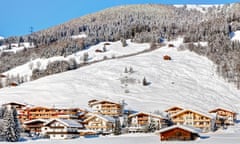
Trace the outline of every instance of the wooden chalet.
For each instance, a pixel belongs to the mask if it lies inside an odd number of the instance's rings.
[[[185,141],[194,140],[198,138],[199,136],[199,132],[201,132],[197,129],[192,127],[181,125],[175,125],[168,127],[160,130],[160,131],[156,132],[160,134],[160,140],[163,141]]]
[[[38,106],[36,107],[27,108],[23,110],[22,109],[21,115],[19,117],[21,122],[23,122],[35,119],[50,119],[57,118],[57,113],[55,109],[54,108],[50,108]]]
[[[40,119],[35,119],[33,120],[27,121],[23,123],[23,128],[25,132],[28,132],[34,134],[40,134],[41,132],[41,130],[44,125],[44,124],[48,122],[48,120]]]
[[[114,128],[115,123],[115,119],[113,117],[99,114],[90,114],[90,116],[88,118],[83,121],[84,127],[88,130],[92,130],[96,132],[105,133],[112,133]]]
[[[164,55],[163,58],[165,60],[171,60],[172,58],[168,55]]]
[[[221,107],[214,109],[210,111],[209,112],[209,113],[213,113],[216,114],[216,123],[217,127],[220,127],[228,125],[234,125],[234,124],[236,120],[236,115],[237,115],[234,111],[223,108],[219,108]]]
[[[177,106],[173,106],[175,107],[171,107],[164,111],[167,112],[169,116],[173,115],[179,112],[180,111],[184,110],[184,108]]]
[[[214,130],[215,123],[215,119],[212,115],[197,111],[188,109],[184,109],[186,110],[179,111],[178,113],[172,115],[171,118],[171,119],[174,124],[181,125],[185,125],[192,126],[196,128],[199,128],[203,130],[203,132],[206,132]]]
[[[83,127],[82,124],[81,124],[74,120],[58,119],[52,119],[43,126],[45,127],[42,127],[42,135],[49,137],[51,139],[69,139],[76,138],[80,136],[79,134],[79,130],[84,128]]]
[[[25,109],[22,110],[20,115],[19,117],[21,122],[23,122],[35,119],[52,119],[56,118],[69,119],[78,119],[78,114],[81,110],[77,108],[66,109],[54,108],[50,108],[38,106],[36,107],[29,107]]]
[[[167,127],[168,125],[169,120],[165,117],[163,116],[150,113],[143,112],[139,112],[134,114],[129,115],[128,120],[129,121],[128,128],[128,132],[146,132],[146,128],[151,124],[154,125],[154,130],[159,130],[159,129]]]
[[[88,102],[88,104],[92,109],[94,113],[103,114],[101,115],[116,116],[121,116],[123,112],[123,105],[119,104],[121,103],[110,102],[112,101],[101,100],[103,101],[97,100],[92,100]]]

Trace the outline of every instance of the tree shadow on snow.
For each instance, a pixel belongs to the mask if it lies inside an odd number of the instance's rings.
[[[210,138],[210,136],[200,136],[200,139],[206,139]]]

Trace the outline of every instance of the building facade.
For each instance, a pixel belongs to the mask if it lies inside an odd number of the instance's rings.
[[[181,111],[171,116],[171,120],[172,120],[174,124],[179,125],[183,125],[192,126],[196,128],[199,128],[203,130],[203,132],[207,132],[211,131],[215,129],[215,120],[213,116],[209,114],[206,114],[201,112],[188,109]]]
[[[129,115],[128,119],[129,123],[128,128],[128,132],[143,132],[159,130],[159,129],[164,128],[168,126],[168,122],[169,120],[165,117],[163,116],[150,113],[143,112],[139,112],[134,114]]]
[[[79,131],[79,130],[84,128],[83,127],[81,124],[74,120],[58,119],[55,119],[51,120],[42,127],[42,135],[47,136],[51,139],[69,139],[76,138],[80,136]]]

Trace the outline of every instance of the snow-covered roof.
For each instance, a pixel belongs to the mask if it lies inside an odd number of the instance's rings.
[[[170,117],[174,117],[179,115],[180,114],[184,113],[188,111],[199,114],[200,115],[207,117],[211,119],[215,118],[214,117],[213,115],[207,113],[194,110],[190,109],[187,109],[180,111],[175,114],[174,114]]]
[[[28,124],[36,122],[41,122],[46,123],[50,120],[42,119],[32,119],[34,120],[25,121],[24,124]]]
[[[138,115],[141,114],[150,115],[148,116],[156,117],[162,119],[168,119],[164,116],[162,115],[152,114],[154,113],[142,112],[137,112],[139,113],[136,113],[129,115],[129,117],[133,117]]]
[[[12,104],[17,105],[26,106],[28,105],[20,102],[12,101],[10,102],[9,102],[2,104],[3,106],[8,105],[14,105]]]
[[[172,107],[171,107],[165,110],[165,112],[170,111],[170,110],[178,108],[179,109],[184,110],[184,108],[179,106],[174,106]]]
[[[98,101],[91,102],[90,105],[91,106],[98,104],[105,103],[117,104],[118,106],[119,103],[107,100],[96,100]]]
[[[160,130],[155,133],[161,133],[174,129],[178,128],[188,131],[192,133],[196,133],[197,134],[201,132],[201,129],[200,129],[193,127],[185,125],[175,125],[168,127]]]
[[[46,109],[51,110],[49,109],[53,109],[55,108],[51,108],[42,106],[32,106],[34,107],[29,107],[29,109]]]
[[[86,122],[90,120],[95,117],[99,118],[107,122],[111,122],[114,123],[115,121],[115,119],[113,117],[104,115],[98,114],[89,113],[90,116],[91,114],[91,116],[87,118],[84,122]]]
[[[235,114],[235,113],[237,113],[232,110],[225,108],[221,107],[217,107],[214,109],[209,111],[209,113],[214,113],[219,110],[227,111]]]
[[[57,121],[63,124],[68,127],[82,128],[83,126],[83,125],[79,123],[75,120],[63,119],[53,119],[49,121],[50,122],[45,123],[45,127],[46,126],[50,124],[55,121]]]

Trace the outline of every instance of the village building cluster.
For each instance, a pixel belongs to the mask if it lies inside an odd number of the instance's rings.
[[[95,135],[103,134],[101,135],[128,133],[139,133],[154,132],[160,135],[160,140],[193,140],[199,137],[199,133],[214,131],[220,128],[225,128],[230,125],[234,125],[237,113],[231,110],[219,107],[208,112],[202,112],[191,109],[186,109],[181,107],[175,106],[158,113],[152,113],[140,111],[141,112],[127,110],[124,108],[125,102],[116,102],[105,100],[89,100],[88,104],[90,109],[88,110],[77,108],[51,108],[39,106],[30,106],[26,104],[22,104],[17,102],[11,102],[1,105],[16,108],[19,121],[23,130],[31,136],[43,137],[53,139],[67,139],[76,138],[80,136]]]

